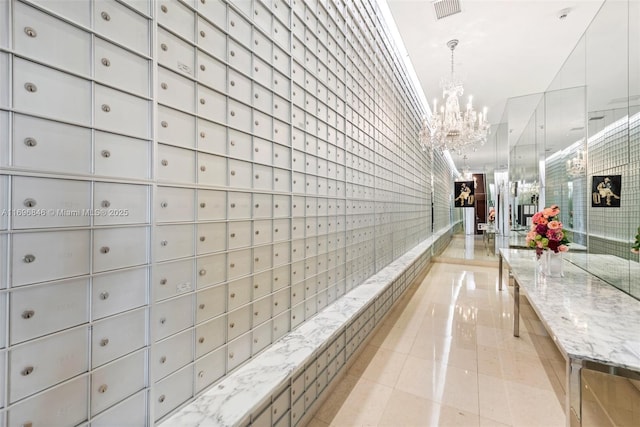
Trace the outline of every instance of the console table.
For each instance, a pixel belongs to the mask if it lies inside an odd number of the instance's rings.
[[[519,295],[521,290],[526,294],[530,303],[566,360],[566,393],[565,412],[568,426],[572,425],[572,417],[582,426],[581,369],[591,369],[628,378],[640,379],[640,302],[582,269],[568,262],[564,262],[564,278],[552,278],[541,276],[537,271],[534,251],[501,248],[499,252],[499,282],[501,288],[504,260],[514,279],[514,336],[519,337]]]

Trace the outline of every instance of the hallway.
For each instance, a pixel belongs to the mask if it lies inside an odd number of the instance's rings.
[[[512,336],[512,286],[500,292],[497,288],[497,257],[487,254],[481,238],[457,236],[432,266],[422,283],[414,283],[373,336],[327,400],[317,411],[309,427],[351,426],[565,426],[564,405],[564,360],[526,300],[522,301],[520,339]],[[590,414],[588,425],[609,425],[599,413]],[[463,252],[478,255],[464,261],[459,258]]]

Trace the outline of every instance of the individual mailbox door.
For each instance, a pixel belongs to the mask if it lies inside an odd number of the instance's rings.
[[[195,117],[185,113],[160,105],[158,107],[158,122],[157,133],[159,142],[167,143],[173,145],[188,148],[195,148],[196,143],[195,128]]]
[[[140,138],[148,138],[150,134],[149,118],[150,116],[150,102],[144,99],[123,93],[100,85],[95,85],[95,127]]]
[[[116,184],[96,182],[94,185],[94,203],[93,208],[95,225],[106,225],[147,223],[149,219],[148,210],[148,201],[149,187],[142,185]]]
[[[160,12],[158,15],[158,22],[163,26],[170,29],[190,41],[194,42],[194,15],[192,11],[178,1],[176,0],[160,0]]]
[[[203,185],[218,186],[225,186],[227,182],[227,158],[211,154],[202,153],[198,153],[198,183]]]
[[[162,144],[158,144],[158,177],[159,181],[185,183],[193,183],[195,180],[195,153],[192,151]]]
[[[156,304],[153,317],[154,340],[158,341],[175,333],[193,326],[193,295],[189,294],[180,297]]]
[[[172,71],[184,74],[194,78],[195,74],[194,70],[195,54],[193,46],[185,42],[161,28],[158,28],[157,43],[159,44],[158,55],[158,63],[166,67]],[[191,20],[191,26],[193,26],[193,20]]]
[[[178,74],[164,68],[158,67],[158,83],[157,96],[158,102],[181,110],[187,112],[193,113],[195,110],[195,86],[194,82]]]
[[[200,49],[207,52],[213,56],[222,60],[227,60],[227,41],[226,34],[222,31],[219,30],[205,20],[199,17],[198,20],[198,35],[196,39],[196,43]]]
[[[22,115],[15,113],[14,117],[13,138],[13,164],[18,167],[43,171],[48,171],[87,174],[91,173],[91,145],[86,142],[91,140],[91,130]],[[6,130],[10,129],[7,123]]]
[[[211,255],[203,257],[197,258],[196,262],[197,282],[198,289],[203,288],[225,281],[227,276],[227,256],[225,252],[221,254]]]
[[[269,166],[254,164],[253,167],[253,188],[258,190],[262,190],[269,191],[272,189],[273,179],[273,169]]]
[[[223,345],[226,340],[226,316],[221,316],[196,325],[195,333],[196,343],[196,359]],[[223,360],[223,368],[224,366],[224,358]]]
[[[234,222],[228,222],[228,245],[229,249],[235,249],[250,246],[252,237],[251,228],[251,221],[236,221]]]
[[[93,231],[93,271],[98,272],[144,264],[148,263],[147,248],[146,244],[149,232],[147,227],[129,227],[124,228],[97,229]]]
[[[147,179],[150,175],[151,158],[150,153],[150,141],[140,140],[103,132],[96,131],[94,139],[95,141],[94,164],[96,175],[105,176],[116,176],[120,178]]]
[[[197,88],[198,94],[198,114],[203,118],[225,124],[227,121],[227,98],[222,94],[199,84]]]
[[[289,219],[275,219],[273,222],[273,240],[277,242],[278,241],[290,240],[291,236],[291,227]]]
[[[68,122],[81,124],[87,126],[91,125],[91,82],[18,58],[14,58],[13,65],[13,103],[15,108],[26,112]],[[60,102],[65,99],[73,99],[75,102]]]
[[[232,341],[227,344],[227,370],[230,371],[244,362],[251,356],[251,333],[247,333]]]
[[[147,392],[142,391],[105,411],[92,421],[92,426],[97,427],[109,427],[117,425],[125,425],[128,423],[135,425],[143,425],[146,421]]]
[[[93,372],[91,382],[92,386],[91,395],[91,413],[94,415],[108,408],[137,391],[142,390],[145,386],[145,373],[146,351],[139,351],[116,362]]]
[[[202,119],[198,119],[198,135],[197,139],[198,141],[197,146],[198,150],[215,154],[224,155],[227,151],[226,147],[227,143],[227,127],[222,125]]]
[[[197,324],[220,315],[227,311],[227,285],[221,285],[219,286],[214,286],[197,292],[196,297],[196,303],[197,307],[196,316],[196,322]],[[224,326],[220,329],[224,331]]]
[[[230,192],[228,195],[228,201],[229,205],[228,216],[229,219],[242,219],[247,218],[248,220],[251,216],[251,193]]]
[[[152,348],[150,360],[151,360],[151,375],[154,381],[156,381],[162,378],[193,361],[194,357],[193,350],[194,330],[190,329],[172,336],[158,343]]]
[[[194,379],[193,370],[193,366],[190,365],[182,369],[158,382],[154,387],[156,402],[154,405],[154,420],[157,421],[169,412],[190,398],[193,394],[193,385]]]
[[[253,42],[252,47],[253,53],[261,58],[266,61],[270,61],[272,56],[272,43],[270,39],[259,31],[253,30]],[[257,2],[256,6],[260,4]]]
[[[275,119],[273,124],[274,130],[273,140],[278,143],[282,145],[289,146],[291,145],[291,129],[288,124]]]
[[[291,200],[289,196],[283,195],[273,195],[273,217],[278,218],[289,217],[291,214]],[[275,189],[275,174],[279,173],[280,169],[274,169],[274,191]]]
[[[273,264],[272,259],[272,245],[266,245],[264,246],[254,247],[253,252],[253,271],[263,271],[272,268]]]
[[[251,249],[244,249],[239,251],[229,252],[227,262],[228,266],[228,278],[233,279],[248,275],[251,273],[252,259],[251,253]]]
[[[9,391],[8,396],[10,404],[39,391],[87,371],[89,367],[88,354],[88,331],[86,327],[81,327],[44,338],[15,348],[9,352]]]
[[[196,389],[198,393],[203,390],[225,374],[226,361],[227,351],[225,346],[219,349],[210,353],[195,362],[195,372],[197,373],[196,382]]]
[[[12,206],[19,211],[34,212],[34,215],[16,215],[13,219],[13,225],[15,229],[28,228],[79,226],[86,226],[90,224],[91,215],[88,206],[90,198],[90,182],[22,177],[14,177],[13,184]]]
[[[149,61],[118,47],[99,38],[95,38],[94,65],[94,75],[97,80],[138,95],[148,97],[150,88],[149,87],[150,72]]]
[[[271,88],[272,82],[272,67],[266,62],[255,56],[253,58],[253,63],[252,76],[255,81],[259,83],[263,86],[267,88]]]
[[[159,222],[168,222],[193,221],[194,217],[194,203],[195,191],[191,189],[175,187],[170,187],[158,186],[155,201],[155,206],[156,220]]]
[[[253,87],[253,95],[252,104],[254,108],[263,112],[269,114],[271,113],[273,98],[271,91],[267,89],[260,85],[254,84]],[[269,139],[271,136],[269,134]]]
[[[105,38],[113,40],[138,52],[148,56],[150,44],[149,39],[150,35],[149,30],[150,21],[146,18],[114,0],[104,0],[95,5],[93,23],[94,29],[97,33],[105,36]]]
[[[234,68],[238,70],[249,70],[251,66],[251,53],[249,50],[233,40],[229,39],[228,42],[228,63]],[[249,35],[251,32],[249,29]]]
[[[270,243],[273,241],[273,237],[272,220],[257,220],[253,222],[253,245],[260,245]]]
[[[251,332],[252,338],[252,356],[258,353],[268,346],[272,341],[272,326],[269,320],[271,312],[266,310],[270,309],[271,297],[267,297],[257,303],[254,303],[253,320],[254,325],[260,324],[258,326],[254,326]],[[254,425],[259,425],[254,419]]]
[[[35,288],[31,287],[16,290],[10,293],[10,329],[11,345],[88,322],[88,304],[89,288],[87,279],[78,279],[59,283],[51,284]]]
[[[147,267],[120,271],[94,276],[92,282],[92,290],[91,294],[92,298],[92,319],[100,319],[121,312],[142,306],[146,303],[146,294],[148,275]]]
[[[274,244],[273,249],[273,266],[276,267],[281,266],[287,264],[291,261],[290,244],[289,242],[282,242]]]
[[[46,391],[32,398],[13,405],[8,412],[8,425],[17,426],[32,424],[33,425],[77,425],[86,420],[89,395],[89,380],[87,376],[83,376]],[[61,402],[65,402],[62,408]]]
[[[156,246],[155,255],[157,261],[161,261],[190,256],[194,255],[193,241],[194,241],[194,225],[163,225],[156,228]]]
[[[268,270],[263,272],[257,273],[253,275],[253,288],[252,293],[253,299],[261,298],[271,293],[272,287],[272,270]]]
[[[253,196],[253,218],[270,218],[272,215],[272,205],[274,210],[275,210],[274,202],[271,194],[267,194],[255,193]]]
[[[229,312],[247,304],[251,301],[251,293],[252,277],[245,277],[240,279],[233,281],[228,284],[228,294],[227,311]]]
[[[204,0],[206,1],[195,2],[199,13],[209,20],[217,25],[221,28],[226,29],[227,19],[227,11],[226,5],[223,0]]]
[[[267,34],[271,34],[272,28],[272,16],[270,10],[264,5],[260,2],[254,2],[254,9],[253,20],[255,25]]]
[[[274,45],[273,48],[273,59],[272,63],[277,70],[286,76],[290,76],[290,57],[285,51]]]
[[[253,114],[253,133],[257,136],[264,139],[271,139],[273,132],[273,124],[270,116],[254,109]]]
[[[227,196],[224,191],[208,190],[199,189],[198,192],[197,217],[198,221],[211,220],[226,219],[227,215]]]
[[[220,92],[225,92],[227,87],[227,68],[226,64],[212,57],[201,51],[198,51],[198,56],[197,61],[198,65],[197,70],[197,76],[198,82],[208,86]]]
[[[14,44],[16,52],[29,56],[35,57],[44,62],[60,68],[84,75],[90,75],[90,57],[91,39],[90,34],[53,17],[21,3],[16,3],[13,10],[14,18]]]
[[[232,340],[250,330],[251,322],[251,306],[246,306],[230,312],[228,315],[228,327],[227,332],[228,340]]]
[[[12,236],[12,284],[15,286],[67,277],[72,277],[89,273],[90,235],[90,231],[86,230],[76,231],[57,231],[38,233],[17,233]],[[60,242],[65,242],[64,246],[60,246]]]
[[[196,254],[198,255],[215,252],[223,251],[227,248],[225,239],[221,238],[223,236],[227,234],[227,223],[198,223],[197,226]]]
[[[228,72],[229,73],[227,93],[229,94],[229,96],[245,104],[251,104],[252,90],[251,84],[251,80],[231,68]]]
[[[192,260],[181,260],[181,261],[165,263],[155,264],[152,276],[152,283],[155,301],[166,299],[187,292],[189,292],[195,288],[193,281],[194,265]]]
[[[243,18],[238,14],[234,11],[230,9],[228,12],[228,29],[229,33],[234,34],[238,40],[246,46],[250,46],[251,40],[251,36],[252,30],[251,23]],[[246,15],[251,16],[250,2],[237,2],[237,6],[241,7],[245,5],[250,8]]]
[[[228,103],[228,121],[229,125],[237,129],[242,130],[252,129],[251,120],[252,122],[252,110],[249,106],[230,99]]]
[[[245,162],[237,160],[233,160],[229,159],[229,183],[230,187],[239,188],[251,188],[252,184],[252,164],[248,162]]]

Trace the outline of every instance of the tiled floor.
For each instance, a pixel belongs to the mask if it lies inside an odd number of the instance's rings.
[[[564,360],[529,305],[522,301],[521,312],[520,339],[512,336],[512,286],[501,292],[497,290],[497,257],[486,252],[481,239],[467,239],[456,237],[440,259],[448,262],[435,262],[422,283],[413,285],[393,309],[340,382],[309,423],[309,427],[343,426],[564,426]],[[468,261],[456,260],[464,243],[474,245],[477,257],[462,256]],[[611,425],[602,414],[593,413],[588,424],[594,426]],[[484,265],[468,265],[471,260]]]

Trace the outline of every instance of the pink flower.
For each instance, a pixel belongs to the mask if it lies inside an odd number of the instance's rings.
[[[534,214],[532,218],[532,223],[534,224],[538,224],[538,221],[543,217],[542,212],[538,212]]]
[[[561,229],[562,227],[562,223],[556,220],[551,220],[547,225],[547,226],[550,230],[554,230]]]
[[[558,251],[562,252],[566,252],[570,249],[569,248],[567,245],[561,245],[558,247]]]

